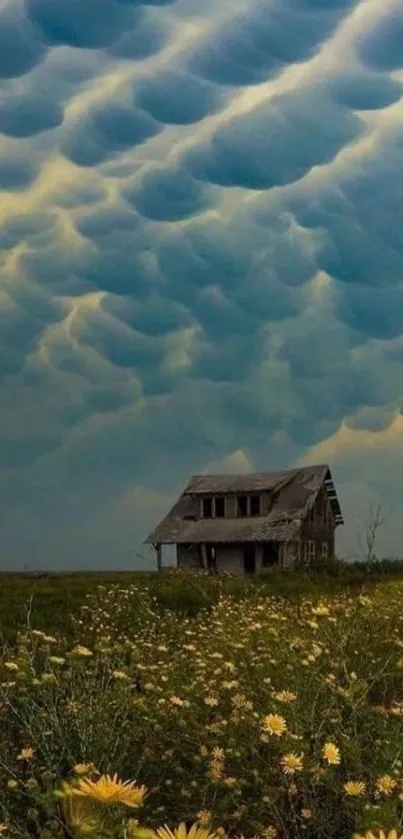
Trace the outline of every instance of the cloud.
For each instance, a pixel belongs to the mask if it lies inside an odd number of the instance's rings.
[[[403,65],[403,57],[401,47],[403,35],[403,12],[400,4],[396,4],[396,8],[389,8],[376,20],[370,30],[363,33],[360,41],[359,54],[361,59],[369,66],[382,71],[388,71],[400,69]]]
[[[0,189],[10,191],[25,189],[32,183],[38,174],[39,168],[35,161],[28,156],[24,151],[17,151],[8,150],[3,152],[0,151]]]
[[[147,79],[141,80],[136,84],[134,91],[136,102],[155,119],[164,124],[172,124],[187,125],[197,122],[220,106],[222,100],[217,87],[187,73],[171,72],[165,72]]]
[[[43,36],[47,43],[53,45],[64,44],[75,47],[95,49],[108,46],[116,40],[130,23],[132,13],[130,6],[135,7],[138,3],[116,3],[111,0],[88,0],[85,6],[78,0],[69,0],[62,4],[56,4],[51,0],[26,0],[26,7],[29,20],[40,29]]]
[[[306,60],[313,55],[320,45],[331,33],[345,11],[352,3],[345,0],[338,2],[284,2],[278,0],[271,5],[259,1],[251,5],[249,13],[242,13],[224,24],[202,41],[189,60],[189,69],[215,82],[228,85],[249,85],[258,84],[270,77],[278,74],[286,64]]]
[[[140,144],[161,130],[159,124],[145,113],[139,110],[111,101],[106,101],[95,107],[78,124],[74,123],[71,127],[61,147],[63,154],[76,165],[83,166],[95,166],[106,161],[115,154]]]
[[[232,471],[280,469],[307,460],[329,461],[349,520],[344,550],[350,553],[361,498],[387,497],[387,472],[399,458],[403,347],[402,130],[403,121],[399,7],[394,2],[387,14],[377,0],[361,3],[344,0],[241,0],[150,2],[28,0],[4,3],[0,15],[0,488],[5,522],[0,563],[82,566],[134,563],[135,550],[193,473],[217,468]],[[398,545],[398,528],[392,525],[389,548]],[[391,521],[399,519],[391,498]]]
[[[301,178],[309,172],[313,166],[330,162],[345,145],[357,139],[365,130],[365,125],[358,116],[330,101],[323,95],[318,95],[315,89],[293,92],[275,97],[244,116],[237,117],[215,132],[210,143],[185,155],[185,162],[193,176],[223,186],[235,186],[260,190],[288,184]]]
[[[184,219],[204,211],[213,205],[213,199],[211,193],[194,179],[190,177],[180,170],[165,170],[157,169],[146,174],[140,184],[131,189],[124,190],[124,196],[137,210],[143,217],[158,221],[174,221]]]
[[[62,123],[63,115],[62,109],[57,102],[49,101],[46,96],[28,94],[11,98],[4,102],[0,102],[0,132],[10,137],[30,137],[43,131],[53,129]]]
[[[36,28],[25,18],[22,3],[16,2],[5,4],[0,12],[0,79],[10,79],[21,76],[28,72],[46,57],[47,45],[42,41]]]

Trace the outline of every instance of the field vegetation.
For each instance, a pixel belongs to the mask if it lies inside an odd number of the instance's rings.
[[[36,578],[2,575],[0,601],[2,652],[0,664],[0,711],[2,734],[0,745],[0,833],[20,839],[79,839],[83,836],[173,839],[185,839],[194,824],[192,839],[208,839],[209,835],[271,839],[350,839],[356,834],[403,831],[403,565],[372,562],[369,568],[329,562],[326,570],[299,573],[274,571],[255,579],[181,573],[116,575],[52,575]]]

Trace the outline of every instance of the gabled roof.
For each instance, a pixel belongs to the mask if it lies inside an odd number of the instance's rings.
[[[328,465],[323,464],[269,473],[253,473],[241,475],[194,475],[189,481],[177,502],[145,542],[153,544],[171,544],[184,543],[283,540],[297,538],[302,518],[307,514],[322,486],[326,488],[336,524],[343,524],[343,519]],[[265,490],[273,493],[273,504],[268,515],[260,517],[197,519],[201,495],[260,492]]]

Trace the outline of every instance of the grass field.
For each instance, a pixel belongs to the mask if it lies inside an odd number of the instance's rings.
[[[32,836],[53,839],[88,835],[148,838],[144,831],[198,822],[203,832],[195,839],[206,839],[209,833],[268,839],[295,837],[340,839],[380,828],[402,832],[403,820],[403,575],[401,569],[383,564],[369,575],[359,568],[329,567],[329,573],[298,574],[278,571],[260,579],[175,574],[53,575],[40,578],[3,574],[0,578],[0,615],[3,638],[0,680],[1,743],[0,748],[0,832],[23,839]],[[118,780],[108,788],[97,782],[101,774],[117,772]],[[75,794],[83,775],[93,782],[84,795]],[[127,788],[119,788],[119,779],[138,781],[131,798]],[[55,795],[64,780],[70,784],[68,797],[59,800]]]

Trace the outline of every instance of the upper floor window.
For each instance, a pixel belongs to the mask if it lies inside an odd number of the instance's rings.
[[[218,497],[215,497],[214,501],[215,511],[215,517],[225,517],[225,498],[222,496]]]
[[[237,496],[237,516],[241,517],[252,516],[260,516],[260,495],[253,495],[249,496],[243,495]]]
[[[218,518],[225,517],[225,498],[222,496],[218,496],[216,497],[208,497],[202,498],[202,518]]]
[[[202,499],[202,514],[203,518],[212,518],[213,514],[213,500],[211,497],[207,497]]]
[[[248,499],[246,495],[242,495],[237,497],[237,515],[242,517],[243,516],[247,516],[248,512]]]
[[[250,497],[250,515],[253,516],[259,516],[260,514],[260,496],[258,495],[254,495]]]

